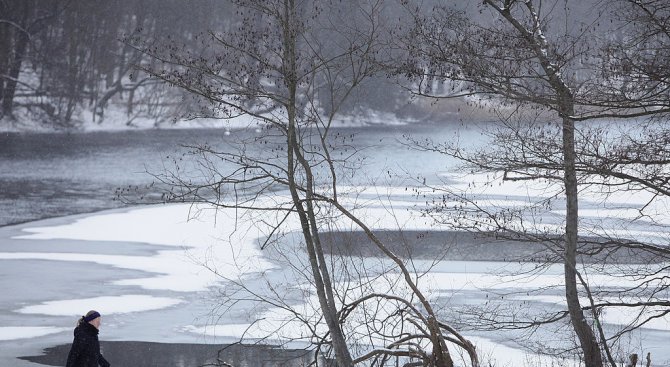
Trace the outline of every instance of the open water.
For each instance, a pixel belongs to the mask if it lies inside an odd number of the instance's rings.
[[[131,201],[144,202],[157,199],[147,189],[154,179],[150,173],[160,173],[173,157],[180,157],[187,149],[182,146],[207,144],[222,150],[229,149],[243,141],[252,140],[261,133],[253,130],[234,130],[229,133],[222,129],[170,129],[166,130],[131,130],[114,132],[60,133],[0,133],[0,226],[118,207],[124,205],[116,200],[118,189],[131,188]],[[387,179],[390,171],[396,177],[408,177],[435,180],[438,174],[445,171],[450,160],[443,155],[416,151],[405,146],[407,136],[420,139],[428,137],[438,140],[452,140],[463,131],[472,138],[474,145],[482,137],[457,123],[440,125],[385,126],[357,128],[341,128],[332,132],[333,140],[346,136],[347,154],[357,151],[356,158],[364,165],[352,179],[355,184],[378,178]],[[265,144],[247,144],[249,155],[260,156],[273,154]],[[282,145],[281,140],[275,139],[275,144]]]

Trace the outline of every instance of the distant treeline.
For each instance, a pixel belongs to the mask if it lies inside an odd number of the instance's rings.
[[[152,61],[125,41],[132,37],[151,34],[152,38],[187,40],[197,33],[224,22],[229,9],[220,1],[212,0],[193,1],[173,0],[71,0],[67,1],[49,0],[0,0],[0,116],[11,117],[19,110],[31,112],[43,116],[45,121],[65,127],[74,125],[73,117],[80,108],[93,114],[89,117],[102,122],[109,100],[123,98],[128,116],[145,115],[159,116],[165,105],[165,88],[152,88],[151,82],[134,68],[141,63]]]
[[[229,2],[213,0],[186,1],[180,0],[0,0],[0,117],[7,121],[20,119],[26,114],[55,128],[76,127],[83,119],[103,124],[114,104],[115,118],[124,118],[130,125],[135,118],[153,119],[157,123],[188,114],[192,98],[175,88],[170,88],[150,78],[138,69],[139,65],[151,66],[155,61],[132,45],[153,43],[166,47],[191,47],[195,50],[201,46],[195,35],[212,30],[223,30],[230,26],[236,10]],[[350,107],[352,115],[368,110],[395,112],[400,108],[407,112],[407,98],[400,88],[389,88],[389,81],[382,76],[363,88]]]

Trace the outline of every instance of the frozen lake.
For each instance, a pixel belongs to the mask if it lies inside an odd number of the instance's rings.
[[[72,253],[101,256],[136,256],[141,259],[168,250],[184,255],[172,247],[144,242],[127,241],[41,240],[15,239],[26,229],[34,226],[65,224],[84,217],[75,215],[125,206],[115,200],[115,189],[129,185],[141,187],[151,183],[152,178],[147,172],[159,169],[169,156],[184,151],[178,145],[210,143],[218,146],[255,136],[255,131],[233,131],[230,135],[219,129],[176,129],[165,130],[71,133],[0,133],[0,253],[29,252],[35,254]],[[0,262],[0,280],[3,289],[11,290],[0,297],[0,365],[28,365],[27,361],[18,361],[14,357],[40,354],[43,348],[71,341],[72,316],[28,314],[16,312],[25,307],[51,301],[93,298],[97,308],[105,308],[100,303],[112,301],[126,305],[142,302],[144,308],[147,302],[158,300],[158,309],[166,305],[159,302],[175,295],[172,290],[151,291],[135,286],[121,286],[112,284],[117,280],[146,277],[152,274],[149,269],[126,269],[116,264],[101,264],[94,261],[29,258],[3,258]],[[156,314],[131,308],[113,307],[105,319],[107,330],[102,339],[203,343],[214,341],[202,335],[181,332],[176,325],[206,324],[210,320],[211,296],[200,285],[195,297],[178,296],[195,302],[181,302]],[[382,127],[340,129],[341,134],[356,135],[357,147],[385,153],[373,157],[380,171],[387,165],[393,168],[410,167],[434,177],[433,166],[441,166],[442,157],[436,156],[432,165],[417,164],[416,158],[425,163],[426,155],[407,154],[397,141],[403,134],[421,132],[427,135],[442,133],[451,134],[456,130],[431,127]],[[134,323],[135,311],[143,314],[140,329]],[[152,299],[131,298],[152,294]],[[171,320],[170,325],[160,321],[166,318]],[[231,343],[237,338],[223,338]],[[117,329],[126,324],[127,330]],[[119,311],[124,317],[117,320]],[[64,305],[76,307],[76,303]]]
[[[283,265],[281,257],[271,251],[261,251],[257,243],[264,238],[261,230],[232,229],[233,212],[217,212],[217,221],[207,211],[197,220],[188,220],[188,205],[122,207],[113,200],[115,187],[127,185],[148,185],[152,178],[145,173],[160,167],[166,156],[174,154],[178,143],[213,142],[241,138],[218,130],[170,130],[77,134],[5,134],[0,140],[0,207],[3,213],[0,231],[0,288],[6,290],[0,298],[0,366],[37,366],[34,362],[15,358],[40,355],[43,349],[69,343],[76,317],[89,309],[98,309],[103,315],[102,340],[171,343],[233,343],[244,334],[254,340],[281,320],[282,313],[269,307],[252,309],[244,303],[217,313],[217,296],[235,280],[253,281],[261,271],[271,281],[279,282],[291,275]],[[476,247],[478,252],[459,250],[449,233],[436,234],[433,223],[408,211],[396,212],[392,219],[387,208],[371,203],[364,213],[377,230],[391,230],[399,222],[408,230],[416,246],[449,246],[454,250],[441,261],[419,256],[414,263],[418,272],[428,271],[421,283],[440,302],[445,316],[469,306],[493,302],[545,312],[561,309],[562,266],[552,266],[532,277],[501,279],[491,274],[518,270],[525,265],[505,259],[471,237],[456,241]],[[428,126],[416,127],[343,128],[342,134],[355,134],[357,148],[369,150],[369,169],[351,183],[364,183],[366,177],[379,175],[391,169],[427,178],[428,182],[438,182],[449,170],[448,161],[443,156],[407,150],[396,140],[409,133],[447,139],[458,130]],[[491,333],[465,330],[482,349],[512,365],[522,367],[528,358],[515,340],[521,333]],[[668,318],[662,318],[646,326],[630,340],[630,350],[652,353],[656,367],[670,360],[670,351],[664,349],[670,336]],[[358,199],[372,199],[381,193],[402,210],[422,201],[398,183],[362,192]],[[627,286],[617,279],[591,274],[591,280],[605,287]],[[627,320],[623,314],[611,313],[605,317],[606,328],[614,328]],[[369,268],[388,266],[372,254],[363,254]],[[300,325],[288,325],[281,333],[300,334]],[[598,210],[598,203],[585,201],[585,210]],[[512,189],[500,200],[517,201]],[[215,265],[217,273],[206,270],[202,264]],[[296,223],[286,223],[287,231],[297,230]],[[641,223],[636,230],[654,232]],[[309,301],[297,299],[296,308]],[[106,355],[114,366],[115,355]],[[286,246],[295,245],[288,236]],[[296,251],[296,260],[305,255]],[[473,140],[479,135],[469,131]],[[513,243],[506,251],[513,251]]]

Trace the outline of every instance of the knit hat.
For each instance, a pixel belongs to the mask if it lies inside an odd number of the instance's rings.
[[[86,322],[89,322],[101,316],[97,311],[91,311],[93,312],[89,312],[86,316],[83,316],[83,320]]]

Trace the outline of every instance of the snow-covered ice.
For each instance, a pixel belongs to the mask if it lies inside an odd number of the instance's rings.
[[[29,225],[13,240],[50,241],[92,241],[144,243],[172,247],[149,255],[122,255],[52,252],[0,252],[0,260],[40,260],[66,262],[93,263],[146,272],[146,276],[125,278],[113,281],[115,285],[134,287],[145,290],[148,294],[140,295],[135,292],[121,295],[66,298],[65,294],[61,299],[29,304],[17,309],[17,313],[62,316],[78,315],[94,308],[105,314],[124,314],[163,310],[199,300],[198,294],[217,286],[225,286],[227,281],[244,279],[252,275],[279,270],[276,262],[260,249],[258,242],[267,232],[260,223],[271,222],[275,217],[260,215],[240,221],[233,209],[207,210],[189,205],[165,205],[104,212],[84,216],[65,224],[42,226]],[[544,288],[560,289],[563,281],[560,266],[550,266],[544,273],[516,278],[500,278],[490,275],[496,266],[504,267],[505,263],[453,262],[443,261],[431,264],[431,271],[421,278],[421,286],[441,296],[463,292],[490,291],[524,292]],[[340,198],[345,205],[362,204],[355,212],[375,229],[435,230],[431,220],[409,209],[418,200],[403,188],[378,187],[373,189],[349,188],[357,194]],[[301,338],[310,334],[300,325],[287,323],[291,313],[279,308],[270,308],[250,316],[259,322],[229,321],[226,325],[215,322],[183,322],[170,327],[182,333],[227,338],[246,337],[260,339],[268,336],[282,324],[281,337]],[[526,352],[494,339],[472,337],[482,350],[511,365],[524,365],[530,358]],[[18,338],[28,332],[44,335],[61,331],[58,327],[19,331],[0,327],[0,336]],[[510,187],[508,201],[498,192],[491,204],[502,207],[524,205],[515,194],[519,187]],[[603,314],[604,321],[620,325],[629,315],[614,309]],[[527,301],[560,304],[560,297],[542,294],[530,294]],[[614,280],[604,274],[589,274],[589,280],[595,284],[605,285]],[[312,299],[304,299],[302,304],[292,304],[294,308],[306,313],[316,302]],[[333,229],[349,229],[354,227],[349,220],[339,219],[331,223]],[[659,330],[668,330],[667,316],[647,326]],[[299,223],[290,218],[281,227],[288,232],[299,230]],[[286,202],[278,193],[276,198],[269,198],[265,205]],[[156,295],[151,292],[176,292],[177,296]],[[616,279],[617,286],[630,285],[627,281]],[[631,212],[624,208],[620,213],[630,218]],[[594,208],[588,214],[601,215]],[[522,265],[509,263],[511,267],[518,269]],[[609,209],[608,214],[616,214],[617,210]],[[420,270],[421,262],[413,264]],[[534,194],[547,193],[539,189]],[[374,200],[380,196],[389,200]]]
[[[183,300],[145,295],[125,295],[121,296],[104,296],[85,299],[73,299],[57,301],[51,301],[36,305],[27,306],[15,311],[19,313],[48,315],[57,316],[78,316],[83,312],[80,310],[89,310],[94,309],[98,311],[103,315],[108,315],[120,313],[129,313],[156,310],[170,307],[178,304],[184,302]]]
[[[56,327],[44,326],[37,327],[25,326],[0,326],[0,341],[5,341],[9,340],[22,339],[34,338],[62,332],[66,330],[71,330],[71,328]]]
[[[28,234],[14,237],[20,239],[110,241],[134,242],[173,246],[176,251],[162,251],[149,259],[142,256],[130,256],[54,253],[0,253],[0,259],[36,259],[66,261],[88,261],[122,268],[148,271],[157,275],[147,278],[121,280],[116,284],[137,285],[147,289],[162,289],[186,292],[202,291],[215,284],[222,279],[236,279],[248,273],[265,271],[274,267],[265,258],[255,242],[260,233],[254,233],[252,229],[237,232],[230,212],[205,211],[206,218],[189,218],[190,205],[172,205],[135,209],[118,213],[105,213],[89,216],[66,225],[47,227],[27,228]],[[216,273],[205,268],[209,263],[216,268]],[[215,215],[218,222],[215,226]]]

